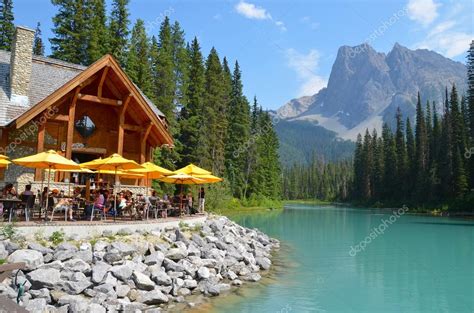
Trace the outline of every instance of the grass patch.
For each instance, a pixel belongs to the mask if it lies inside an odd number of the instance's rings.
[[[333,203],[330,201],[323,200],[317,199],[300,199],[298,200],[285,200],[284,199],[283,204],[304,204],[321,205],[329,205]]]

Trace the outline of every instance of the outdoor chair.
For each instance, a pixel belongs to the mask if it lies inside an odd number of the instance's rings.
[[[97,211],[101,216],[101,219],[106,220],[106,216],[105,207],[103,206],[98,206],[94,204],[92,208],[91,214],[90,221],[92,221],[94,217],[94,215]]]
[[[21,195],[20,197],[23,202],[24,202],[25,220],[28,222],[30,219],[30,215],[32,212],[34,208],[35,204],[36,195]]]

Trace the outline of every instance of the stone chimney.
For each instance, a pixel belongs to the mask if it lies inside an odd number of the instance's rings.
[[[17,26],[15,32],[11,48],[10,73],[10,85],[11,89],[10,100],[18,105],[27,106],[29,105],[28,95],[32,66],[33,44],[35,31],[21,26]]]

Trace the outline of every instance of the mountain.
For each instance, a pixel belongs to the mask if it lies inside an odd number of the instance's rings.
[[[357,134],[375,128],[380,132],[383,122],[387,122],[392,125],[396,109],[400,107],[404,116],[414,117],[417,92],[419,91],[424,102],[428,100],[435,101],[438,105],[437,109],[441,111],[444,92],[445,88],[455,84],[462,95],[467,88],[466,81],[467,70],[465,65],[447,58],[435,52],[423,49],[411,50],[397,43],[388,54],[377,52],[368,43],[353,47],[342,46],[339,50],[330,75],[327,86],[314,95],[291,100],[277,111],[277,115],[288,122],[297,122],[306,121],[315,126],[323,127],[336,133],[339,138],[355,140]]]

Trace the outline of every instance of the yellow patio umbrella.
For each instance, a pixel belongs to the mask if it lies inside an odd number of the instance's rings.
[[[8,157],[4,155],[1,155],[0,153],[0,168],[5,168],[12,162],[8,161]]]
[[[43,152],[33,155],[13,160],[14,163],[20,165],[27,167],[39,169],[58,170],[80,170],[81,168],[78,164],[62,156],[53,150],[48,150],[50,151]],[[50,185],[50,175],[48,175],[48,181],[47,186],[49,192]],[[46,210],[48,207],[48,196],[46,199]]]
[[[140,173],[145,175],[146,183],[146,188],[149,188],[148,184],[150,179],[156,179],[173,174],[173,172],[169,170],[150,162],[146,162],[140,165],[144,168],[141,169],[131,170],[127,172],[134,173]]]
[[[177,174],[181,173],[194,176],[201,175],[209,175],[213,174],[211,172],[201,168],[191,163],[191,164],[188,165],[184,167],[174,171],[173,173]]]
[[[209,183],[213,183],[222,182],[223,180],[222,178],[209,174],[207,175],[195,175],[194,177],[198,178],[205,181],[204,183],[206,184]]]
[[[146,175],[139,173],[137,173],[129,171],[117,171],[117,176],[127,178],[142,178]],[[115,171],[109,170],[100,170],[96,172],[100,174],[111,175],[115,175]]]
[[[87,168],[100,171],[105,170],[113,170],[115,175],[114,192],[116,188],[117,176],[117,172],[120,170],[126,170],[139,169],[143,167],[132,160],[127,159],[116,153],[104,159],[98,159],[81,165]],[[116,196],[114,196],[114,221],[116,216]]]
[[[205,180],[183,173],[179,173],[177,174],[176,174],[160,178],[159,180],[166,183],[178,184],[181,185],[180,197],[180,211],[182,208],[182,191],[183,187],[182,185],[196,185],[205,183]]]

